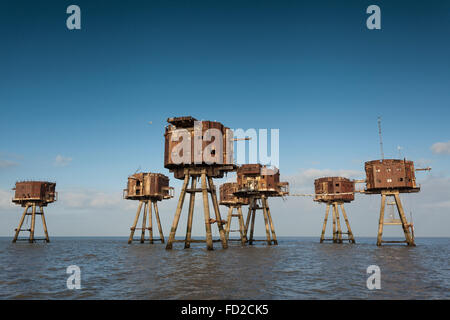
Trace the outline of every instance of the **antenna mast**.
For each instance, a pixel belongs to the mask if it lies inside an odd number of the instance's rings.
[[[402,157],[402,152],[401,154],[402,147],[401,146],[397,146],[398,153],[399,155],[399,159],[403,158]]]
[[[381,156],[384,161],[383,143],[382,139],[381,122],[381,117],[378,117],[378,126],[379,132],[380,146]]]

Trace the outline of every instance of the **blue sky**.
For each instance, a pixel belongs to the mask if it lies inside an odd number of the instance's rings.
[[[402,147],[402,156],[433,168],[431,174],[418,174],[419,182],[428,183],[430,190],[438,185],[450,188],[449,152],[432,153],[431,145],[450,141],[450,2],[444,1],[232,1],[39,1],[2,1],[0,6],[0,187],[3,200],[0,235],[10,235],[18,219],[18,209],[7,204],[16,179],[46,179],[56,181],[61,201],[48,209],[64,213],[53,217],[54,234],[69,233],[73,235],[125,235],[134,214],[133,204],[124,204],[120,197],[127,176],[139,169],[164,173],[173,178],[163,167],[163,133],[167,117],[189,115],[200,119],[217,120],[232,128],[280,128],[280,170],[297,190],[312,191],[314,176],[339,172],[362,179],[364,161],[380,158],[376,117],[382,116],[385,157],[398,157],[397,145]],[[414,214],[423,217],[423,229],[417,234],[450,236],[450,232],[427,221],[443,225],[450,223],[448,193],[431,192],[428,199],[424,191],[414,196],[417,200],[426,198],[431,207],[415,208]],[[277,220],[279,235],[306,235],[321,218],[311,218],[293,213]],[[287,202],[273,201],[279,211],[321,211],[307,199],[289,198]],[[66,7],[71,4],[79,4],[82,14],[82,30],[66,29]],[[366,29],[366,7],[377,3],[381,8],[382,30]],[[90,221],[94,224],[111,212],[109,231],[88,229],[83,222]],[[90,197],[86,194],[97,194],[102,200],[87,209],[96,210],[96,215],[88,213],[79,208]],[[366,224],[362,217],[354,222],[364,235],[375,235],[376,226]],[[173,215],[173,200],[166,207],[167,230]],[[359,200],[354,210],[362,213],[369,199]],[[300,222],[297,230],[291,227],[293,221]],[[429,212],[435,212],[433,219],[426,216]],[[172,178],[172,182],[177,188],[180,183]]]

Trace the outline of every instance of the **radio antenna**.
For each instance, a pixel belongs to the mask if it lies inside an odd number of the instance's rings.
[[[379,134],[380,146],[381,156],[384,161],[383,143],[382,139],[381,122],[381,117],[378,117],[378,124]]]

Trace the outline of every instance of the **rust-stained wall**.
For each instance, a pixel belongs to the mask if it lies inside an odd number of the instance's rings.
[[[384,189],[419,189],[416,185],[414,163],[412,161],[397,159],[385,159],[381,160],[369,161],[365,163],[366,179],[366,191],[374,191]]]
[[[225,183],[220,186],[220,204],[223,205],[230,205],[234,204],[247,205],[249,202],[248,198],[240,197],[235,196],[234,194],[238,189],[238,184],[236,183]]]
[[[354,195],[355,185],[354,181],[348,179],[343,177],[324,177],[315,180],[315,196],[314,201],[322,202],[339,201],[346,202],[350,202],[354,200]],[[339,194],[341,193],[351,193],[349,194]]]
[[[262,192],[273,193],[280,196],[289,194],[288,187],[288,182],[280,182],[280,175],[278,169],[270,169],[267,167],[260,164],[246,164],[241,166],[237,170],[237,182],[239,191],[258,192]]]
[[[156,198],[160,200],[172,197],[171,190],[169,186],[169,178],[163,174],[157,173],[138,173],[128,177],[127,189],[123,190],[125,191],[124,197],[127,199],[137,199],[152,198]]]
[[[233,134],[231,130],[223,125],[219,122],[211,121],[201,121],[201,136],[199,135],[199,141],[196,142],[203,154],[199,161],[199,154],[195,155],[194,126],[196,119],[192,117],[188,116],[186,117],[180,117],[170,118],[167,120],[170,124],[165,128],[165,145],[164,164],[165,168],[172,169],[182,167],[188,167],[196,165],[224,165],[233,164]],[[186,132],[186,129],[188,133],[188,143],[190,146],[189,154],[185,155],[188,159],[187,163],[178,163],[174,157],[178,152],[180,158],[184,156],[182,151],[177,150],[177,146],[183,142],[182,132]],[[223,134],[220,143],[215,143],[215,137],[208,141],[204,137],[209,129],[217,129]],[[204,160],[205,155],[215,156],[219,159],[214,163],[206,163]],[[221,150],[214,150],[213,145],[221,146]],[[207,152],[204,150],[210,145],[211,150]],[[176,138],[177,142],[172,140]]]
[[[50,203],[56,201],[56,183],[43,181],[24,181],[20,182],[17,182],[14,189],[15,193],[13,201],[15,203],[21,203],[29,201],[37,201],[46,203]]]

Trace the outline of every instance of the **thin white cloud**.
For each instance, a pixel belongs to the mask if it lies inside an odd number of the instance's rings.
[[[432,152],[435,154],[450,154],[450,141],[446,142],[440,142],[434,143],[431,147]]]
[[[314,190],[314,180],[318,178],[335,176],[344,177],[351,179],[362,179],[365,177],[364,172],[359,171],[355,170],[347,170],[343,169],[339,170],[323,169],[319,169],[311,168],[302,170],[296,174],[288,176],[284,176],[281,180],[289,182],[291,191],[301,191]]]
[[[69,157],[65,157],[61,155],[57,155],[55,159],[54,165],[57,166],[62,167],[66,166],[70,164],[72,160],[73,159]]]
[[[13,192],[9,190],[4,190],[0,189],[0,209],[4,210],[6,209],[10,209],[14,207],[14,205],[12,202]]]
[[[18,165],[18,163],[13,161],[8,160],[4,160],[0,159],[0,168],[6,168],[13,167]]]
[[[438,201],[440,202],[428,203],[423,206],[427,208],[450,209],[450,201]]]
[[[414,161],[416,169],[417,168],[424,168],[432,165],[433,164],[433,160],[429,159],[422,158],[418,159],[417,159]]]
[[[421,188],[421,197],[422,201],[418,204],[424,208],[435,209],[450,209],[450,190],[450,178],[444,177],[435,177],[430,175],[423,180],[420,184]]]
[[[65,191],[63,190],[58,192],[58,202],[66,208],[73,209],[108,209],[120,207],[121,208],[126,208],[130,207],[131,201],[127,201],[123,199],[122,194],[118,192],[112,193],[108,193],[100,191],[94,190],[87,190]]]

